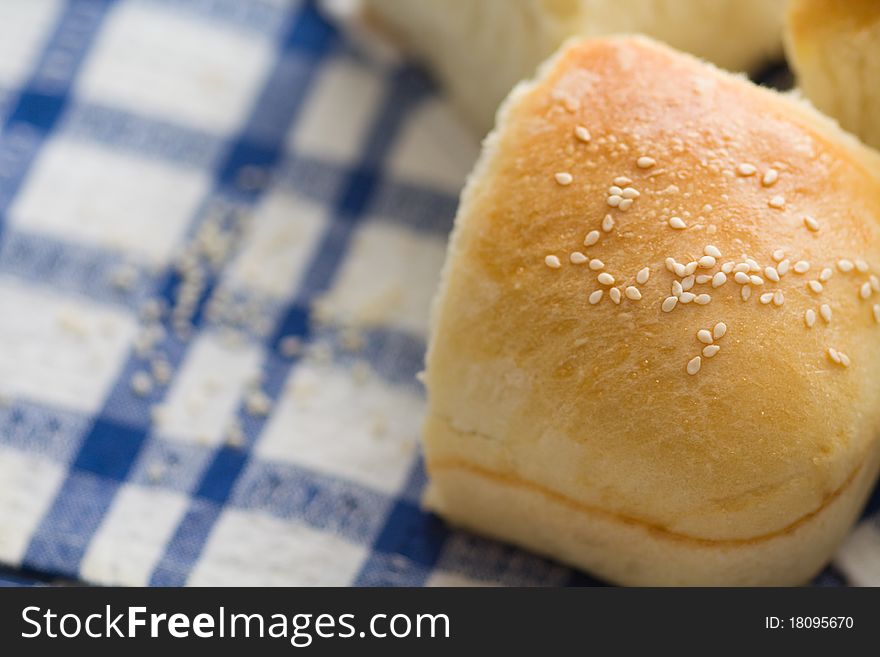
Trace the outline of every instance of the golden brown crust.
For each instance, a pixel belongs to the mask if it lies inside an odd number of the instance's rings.
[[[662,528],[668,533],[716,543],[751,541],[782,532],[822,509],[853,477],[876,444],[880,417],[880,387],[873,374],[880,363],[880,328],[872,313],[880,297],[873,289],[865,300],[859,290],[880,265],[880,159],[808,107],[638,37],[584,41],[566,48],[545,69],[539,81],[512,94],[463,197],[435,315],[427,372],[431,414],[425,436],[429,468],[452,462],[552,491],[579,505]],[[696,285],[692,292],[711,295],[708,305],[680,304],[670,313],[661,308],[677,277],[664,266],[668,256],[683,264],[702,257],[708,244],[721,250],[716,265],[695,272],[715,275],[723,263],[751,258],[760,264],[762,283],[745,302],[731,272],[722,286]],[[620,290],[633,285],[642,299],[615,302],[589,266],[568,261],[575,250],[602,261]],[[701,371],[689,376],[686,364],[703,350],[696,331],[726,324],[717,355],[701,358]],[[608,206],[609,189],[623,175],[640,194],[625,212]],[[809,261],[810,271],[770,280],[763,268],[779,266],[771,254],[780,248],[790,262]],[[872,271],[840,271],[839,259],[865,260]],[[845,352],[849,368],[831,360],[829,346]],[[833,272],[817,292],[808,287],[827,268]],[[761,303],[759,296],[779,290],[781,303]],[[600,232],[598,243],[585,248],[584,237],[593,229]],[[577,126],[589,129],[589,143],[576,138]],[[819,317],[810,329],[804,322],[808,308]],[[544,265],[548,254],[560,258],[559,269]],[[670,218],[684,219],[686,230],[671,229]],[[554,174],[571,173],[572,183],[560,185]],[[651,277],[642,285],[635,275],[647,266]],[[833,311],[830,323],[820,318],[823,303]],[[600,225],[608,213],[615,223],[608,233]],[[638,166],[640,156],[656,161],[649,169]],[[590,293],[603,289],[601,301],[591,305]],[[446,433],[433,426],[445,422],[456,430]],[[818,232],[806,225],[805,216],[818,221]]]

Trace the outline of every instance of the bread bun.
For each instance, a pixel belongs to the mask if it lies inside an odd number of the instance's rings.
[[[461,200],[433,315],[426,376],[430,410],[424,433],[430,506],[455,524],[520,544],[619,583],[642,585],[751,585],[804,583],[823,566],[860,511],[880,462],[880,283],[880,158],[810,107],[646,39],[635,37],[588,40],[569,45],[543,67],[536,81],[519,85],[505,103]]]
[[[793,0],[789,7],[786,29],[786,48],[790,63],[797,75],[798,83],[803,92],[816,107],[838,120],[842,126],[860,137],[870,145],[880,149],[880,3],[876,0]]]
[[[644,33],[735,71],[749,70],[782,53],[781,36],[785,0],[598,0],[365,0],[371,18],[425,59],[475,128],[483,135],[491,128],[498,105],[517,82],[534,74],[536,67],[570,36],[597,36],[615,33]]]

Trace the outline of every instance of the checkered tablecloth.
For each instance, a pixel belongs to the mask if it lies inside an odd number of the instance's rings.
[[[289,585],[557,584],[593,582],[554,563],[448,528],[418,507],[424,479],[417,446],[425,395],[415,376],[422,364],[427,316],[458,194],[479,146],[422,75],[409,65],[371,59],[321,17],[314,4],[267,0],[3,0],[0,4],[0,523],[0,563],[23,572],[103,584],[150,585],[216,584]],[[866,523],[821,583],[880,582],[880,532]],[[22,581],[8,569],[0,579]]]

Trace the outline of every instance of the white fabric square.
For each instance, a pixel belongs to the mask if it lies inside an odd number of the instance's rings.
[[[297,195],[283,191],[273,191],[261,203],[257,209],[244,243],[226,275],[226,282],[234,289],[244,289],[274,297],[286,298],[293,292],[313,255],[315,246],[322,234],[326,221],[326,209]]]
[[[296,153],[321,159],[349,163],[356,159],[362,148],[369,124],[376,119],[375,112],[383,90],[383,78],[377,74],[376,70],[350,58],[335,58],[323,65],[300,115],[290,134],[289,145]],[[353,107],[359,108],[356,112],[351,111]]]
[[[53,404],[88,413],[97,411],[114,380],[137,330],[136,320],[129,313],[82,299],[74,299],[49,292],[41,288],[30,287],[8,277],[1,277],[0,282],[0,334],[4,343],[0,353],[0,392],[13,397],[21,396],[45,404]]]
[[[3,514],[0,532],[0,562],[16,565],[21,562],[33,534],[53,500],[66,472],[60,466],[31,454],[27,454],[0,445],[0,508]]]
[[[51,32],[54,22],[60,13],[61,5],[60,0],[4,0],[0,5],[0,86],[9,88],[19,86],[34,67],[37,55]]]
[[[217,445],[224,441],[225,430],[240,404],[245,387],[259,372],[260,350],[253,345],[241,344],[227,347],[215,333],[206,333],[199,336],[189,350],[166,398],[161,405],[158,421],[158,428],[161,434],[169,438],[207,445]]]
[[[144,586],[148,584],[153,569],[162,555],[180,519],[187,509],[188,499],[179,494],[156,488],[148,489],[133,485],[124,485],[116,496],[111,507],[92,540],[80,568],[80,575],[86,580],[107,585]]]
[[[251,33],[239,33],[216,22],[203,21],[157,3],[127,2],[118,4],[111,12],[78,78],[77,95],[83,99],[128,110],[178,124],[184,124],[221,135],[229,134],[242,124],[270,65],[273,53],[269,40],[258,39]]]
[[[296,367],[255,447],[257,455],[266,459],[292,463],[369,486],[377,490],[393,493],[402,485],[412,465],[424,410],[423,400],[410,390],[394,387],[376,378],[367,382],[359,382],[351,371],[304,361]]]
[[[352,544],[332,534],[320,531],[291,520],[283,520],[257,513],[226,509],[215,526],[203,551],[186,584],[199,586],[344,586],[352,583],[366,555],[366,548]]]
[[[446,243],[437,236],[413,231],[398,225],[392,225],[377,221],[369,221],[357,232],[345,261],[331,291],[321,301],[329,319],[341,323],[390,326],[424,336],[427,332],[429,307],[437,285],[445,256]]]
[[[78,241],[96,246],[117,249],[149,263],[162,264],[168,260],[184,232],[208,186],[207,176],[196,171],[62,138],[50,141],[43,150],[11,210],[12,224],[29,232],[49,233],[57,239]]]
[[[433,189],[441,189],[457,196],[479,153],[479,142],[444,101],[432,97],[409,115],[406,125],[400,134],[390,156],[389,169],[395,178],[407,182],[425,185]]]

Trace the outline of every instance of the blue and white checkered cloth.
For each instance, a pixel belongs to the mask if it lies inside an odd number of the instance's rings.
[[[396,585],[593,583],[587,577],[531,555],[454,530],[418,508],[424,479],[417,448],[425,395],[414,376],[421,367],[427,317],[460,187],[478,148],[420,72],[402,64],[371,60],[321,17],[313,4],[270,0],[3,0],[0,4],[0,492],[0,563],[27,571],[109,585]],[[866,521],[819,583],[880,583],[880,526]],[[178,305],[184,295],[193,310],[191,336],[159,308]],[[195,251],[199,275],[188,293],[186,288]]]

